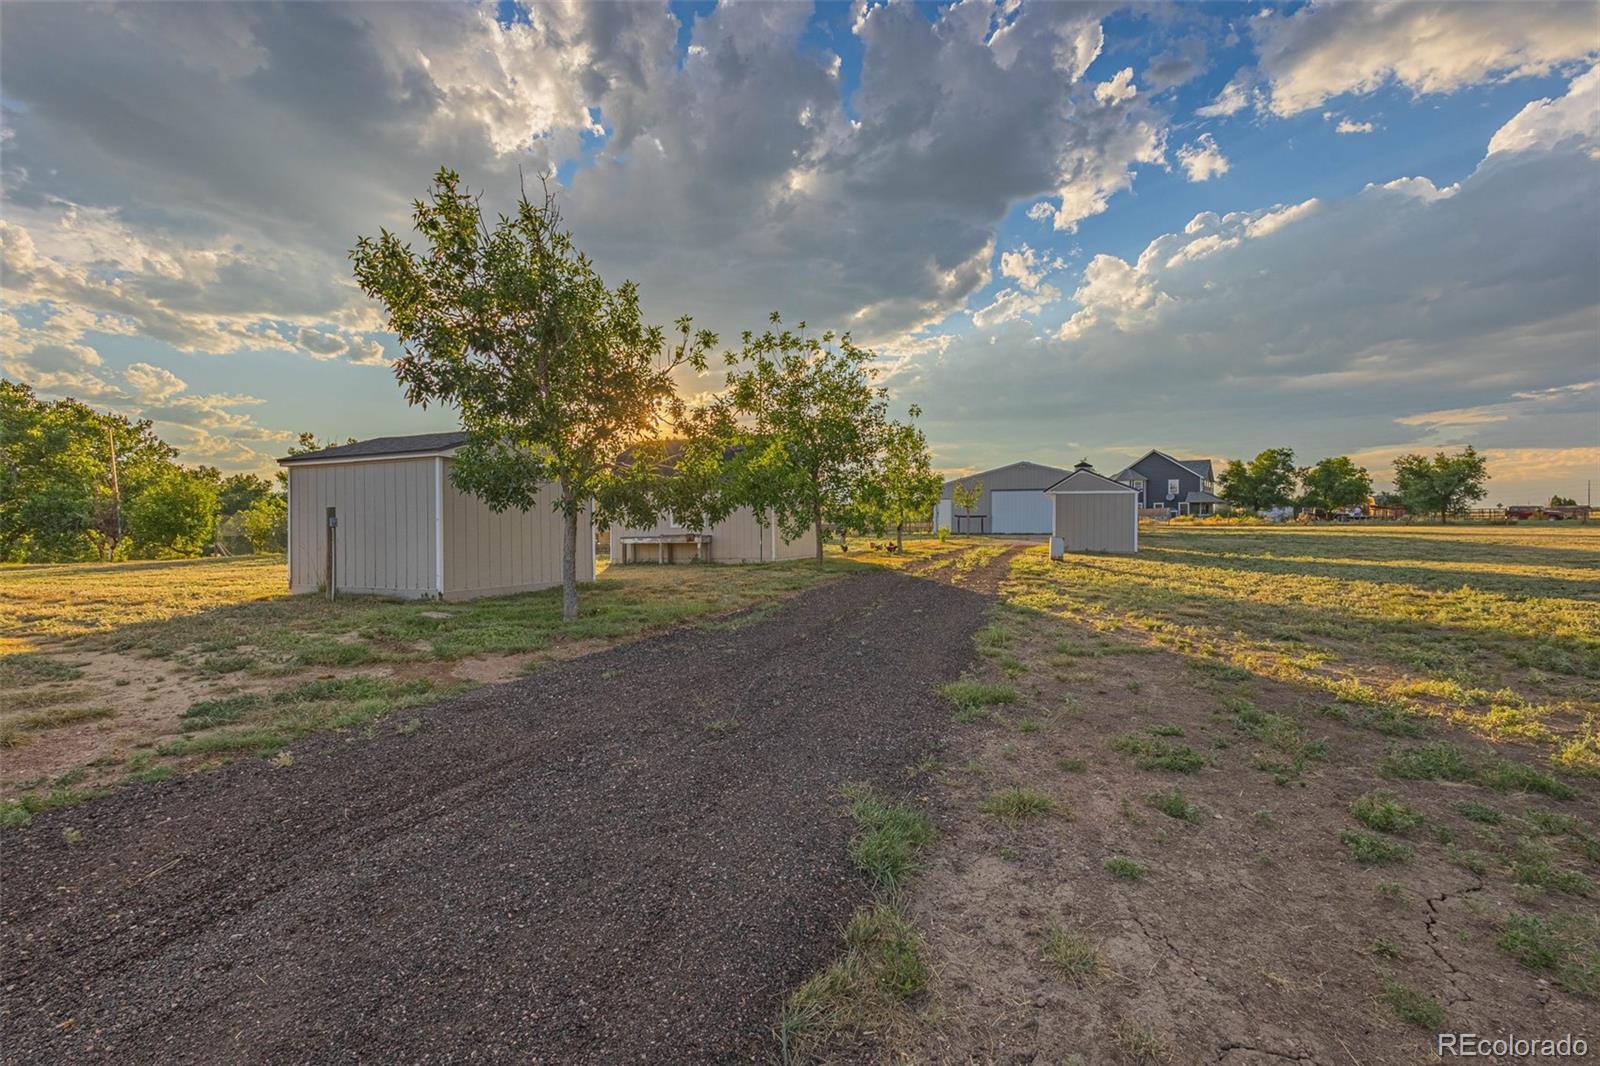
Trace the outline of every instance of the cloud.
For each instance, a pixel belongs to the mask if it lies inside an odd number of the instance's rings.
[[[1348,93],[1370,93],[1394,81],[1417,95],[1447,93],[1489,80],[1545,75],[1563,65],[1600,54],[1600,24],[1590,3],[1314,3],[1288,14],[1266,10],[1250,22],[1261,74],[1268,87],[1267,108],[1284,117],[1320,106],[1328,99]]]
[[[1212,103],[1196,109],[1196,114],[1202,117],[1223,117],[1230,116],[1244,109],[1257,99],[1257,95],[1251,86],[1255,73],[1247,69],[1236,74],[1219,92]]]
[[[1206,44],[1202,37],[1194,36],[1183,39],[1175,46],[1152,56],[1142,78],[1153,92],[1159,92],[1187,83],[1205,70]]]
[[[187,389],[187,384],[169,370],[142,362],[136,362],[128,366],[123,373],[124,380],[132,387],[134,396],[140,401],[146,403],[158,403],[168,400]]]
[[[1357,121],[1347,118],[1342,118],[1335,127],[1335,132],[1343,135],[1372,133],[1375,125],[1369,121]]]
[[[1021,455],[1056,456],[1061,424],[1076,438],[1135,448],[1177,418],[1196,453],[1235,456],[1284,443],[1306,456],[1476,445],[1512,456],[1589,446],[1596,442],[1595,336],[1600,335],[1600,199],[1592,194],[1600,175],[1596,134],[1571,127],[1592,84],[1588,72],[1573,80],[1566,97],[1525,110],[1493,137],[1527,147],[1487,152],[1470,175],[1443,187],[1422,176],[1372,182],[1354,196],[1315,199],[1223,214],[1202,211],[1180,230],[1155,237],[1135,258],[1095,255],[1061,309],[1066,321],[1051,330],[1050,312],[1000,323],[989,336],[958,338],[937,356],[906,367],[895,384],[927,410],[930,435],[973,443],[944,452],[957,464]]]
[[[491,5],[215,5],[200,16],[154,4],[84,19],[80,9],[46,5],[8,10],[5,39],[8,221],[34,252],[15,272],[20,300],[85,309],[100,326],[164,341],[187,351],[231,352],[287,344],[310,356],[380,363],[375,310],[350,282],[347,252],[357,234],[407,226],[410,202],[445,161],[502,208],[519,180],[578,161],[562,197],[565,216],[610,281],[639,280],[653,318],[689,311],[726,333],[783,295],[793,316],[853,326],[862,338],[894,337],[956,312],[988,281],[997,226],[1016,202],[1046,203],[1052,225],[1068,232],[1131,186],[1137,167],[1164,162],[1165,117],[1137,97],[1129,73],[1097,87],[1082,77],[1103,46],[1099,7],[963,3],[930,14],[906,4],[863,6],[853,24],[862,68],[847,109],[838,53],[809,45],[807,5],[724,5],[693,19],[686,55],[679,56],[680,23],[664,6],[541,4],[503,25]]]
[[[1211,134],[1203,132],[1196,141],[1178,149],[1177,157],[1190,182],[1203,182],[1228,172],[1231,165],[1216,144]]]
[[[1498,130],[1489,144],[1489,153],[1514,152],[1553,148],[1564,142],[1587,145],[1591,151],[1600,143],[1600,64],[1572,81],[1567,94],[1555,101],[1547,98],[1527,104],[1521,111]]]
[[[1118,103],[1133,99],[1137,94],[1137,87],[1132,83],[1133,73],[1132,68],[1124,68],[1109,81],[1097,84],[1094,94],[1096,100],[1104,104]]]

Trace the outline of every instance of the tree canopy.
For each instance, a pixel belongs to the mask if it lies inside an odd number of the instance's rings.
[[[942,488],[942,478],[931,468],[931,457],[924,433],[914,423],[921,414],[920,407],[911,405],[906,423],[888,423],[884,430],[881,460],[865,486],[864,502],[872,513],[875,529],[895,531],[897,545],[903,547],[904,527],[915,516],[928,515],[938,503]]]
[[[1372,479],[1365,468],[1359,466],[1345,455],[1323,459],[1300,472],[1301,493],[1299,503],[1301,507],[1323,512],[1364,505],[1372,492]]]
[[[564,228],[551,192],[535,202],[522,190],[512,214],[487,222],[478,201],[453,170],[440,169],[426,198],[413,203],[413,226],[428,247],[422,255],[385,228],[377,238],[360,237],[351,255],[359,287],[383,305],[387,328],[399,337],[404,353],[393,367],[411,404],[443,403],[455,407],[468,437],[452,465],[453,482],[497,510],[538,507],[546,485],[556,484],[554,505],[563,515],[563,615],[577,616],[576,554],[579,514],[596,499],[604,506],[647,506],[623,489],[617,456],[651,441],[682,409],[671,375],[681,365],[701,369],[716,337],[680,317],[670,343],[665,329],[645,324],[633,282],[610,288]]]
[[[958,482],[952,489],[952,502],[954,506],[960,508],[965,516],[970,517],[971,509],[981,502],[985,486],[981,480]]]
[[[1485,459],[1470,445],[1457,453],[1436,452],[1432,457],[1415,453],[1401,455],[1394,460],[1395,491],[1409,511],[1419,514],[1437,514],[1443,523],[1451,514],[1460,514],[1487,495],[1486,483],[1489,479]]]
[[[766,332],[744,332],[741,352],[728,354],[726,402],[739,427],[742,442],[736,461],[739,493],[760,514],[772,511],[782,534],[792,541],[809,529],[817,529],[816,557],[821,560],[823,532],[831,529],[840,534],[863,531],[868,519],[864,504],[883,444],[887,423],[886,389],[875,385],[874,353],[855,345],[848,334],[808,335],[803,321],[796,330],[781,328],[780,316],[773,312]]]
[[[1221,497],[1248,511],[1256,511],[1293,503],[1298,473],[1294,465],[1294,452],[1286,448],[1268,448],[1247,463],[1237,460],[1230,461],[1218,479]]]

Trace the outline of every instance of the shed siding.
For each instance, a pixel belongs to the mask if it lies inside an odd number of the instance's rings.
[[[433,500],[433,459],[400,459],[396,460],[289,466],[290,517],[289,540],[289,586],[292,593],[312,592],[327,586],[327,509],[334,506],[338,520],[335,542],[335,575],[338,592],[413,597],[436,594]]]
[[[765,529],[757,522],[752,507],[741,507],[705,531],[711,534],[710,561],[722,563],[751,563],[814,557],[816,545],[816,533],[814,528],[792,542],[783,538],[770,519]],[[622,538],[693,532],[680,521],[669,522],[664,519],[649,528],[612,526],[610,541],[610,558],[613,563],[621,563],[623,556]],[[655,561],[657,557],[652,546],[640,546],[636,554],[637,559]],[[692,546],[674,553],[671,558],[692,559],[694,554]]]
[[[449,478],[452,459],[443,460],[444,595],[448,599],[510,594],[559,585],[561,581],[562,518],[554,506],[556,486],[546,485],[533,509],[526,511],[508,510],[497,515],[481,500],[458,489]],[[577,572],[580,582],[595,579],[594,536],[591,518],[587,513],[579,519]]]
[[[1054,497],[1054,535],[1064,539],[1066,551],[1074,552],[1134,553],[1137,549],[1137,507],[1135,493],[1105,492],[1059,492]]]

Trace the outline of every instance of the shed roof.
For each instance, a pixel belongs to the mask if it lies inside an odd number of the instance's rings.
[[[1044,490],[1047,494],[1054,494],[1089,491],[1096,492],[1117,492],[1134,494],[1135,490],[1129,486],[1105,477],[1086,466],[1080,466],[1056,483]]]
[[[381,437],[279,458],[280,465],[311,461],[349,460],[438,454],[450,451],[466,442],[468,433],[456,431]]]

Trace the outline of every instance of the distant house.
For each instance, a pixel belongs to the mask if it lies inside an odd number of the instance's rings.
[[[331,591],[402,598],[455,599],[512,594],[561,584],[562,517],[553,506],[558,491],[554,485],[545,486],[534,509],[495,512],[480,499],[457,488],[449,476],[456,452],[467,438],[461,431],[373,439],[282,458],[288,485],[288,574],[291,593]],[[594,540],[590,515],[580,517],[577,566],[579,581],[592,581],[595,575]]]
[[[1020,461],[997,468],[972,474],[946,482],[934,516],[934,529],[949,529],[955,533],[1050,534],[1053,522],[1053,505],[1045,491],[1066,477],[1072,471],[1027,461]],[[968,511],[954,506],[953,493],[957,485],[982,483],[983,491],[977,504]]]
[[[1164,511],[1172,515],[1211,515],[1223,500],[1215,494],[1212,460],[1206,459],[1176,459],[1158,450],[1152,450],[1111,478],[1132,488],[1138,493],[1138,505],[1141,510]]]

